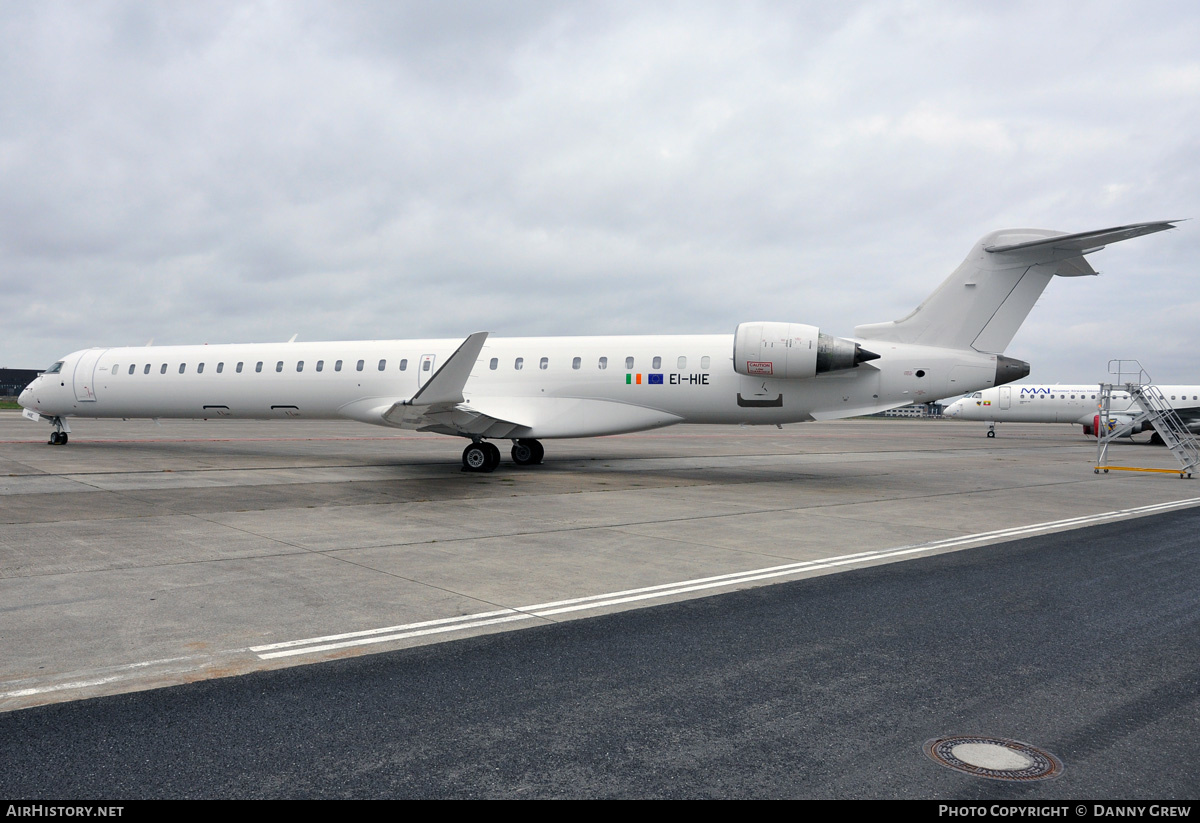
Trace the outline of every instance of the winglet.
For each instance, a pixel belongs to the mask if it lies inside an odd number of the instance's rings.
[[[404,405],[413,405],[456,404],[464,401],[463,391],[489,333],[485,332],[478,332],[469,336],[410,400],[406,401]]]

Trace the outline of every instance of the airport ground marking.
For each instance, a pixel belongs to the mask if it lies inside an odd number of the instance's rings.
[[[232,650],[226,654],[253,653],[263,660],[308,654],[513,622],[547,618],[554,615],[684,594],[691,592],[826,569],[910,557],[976,543],[1006,541],[1062,529],[1075,528],[1127,517],[1153,514],[1200,505],[1200,497],[1192,498],[967,535],[924,543],[856,553],[633,589],[459,616]],[[165,665],[178,672],[201,668],[210,657],[193,655],[113,666],[88,675],[80,672],[67,681],[0,692],[0,700],[22,698],[74,689],[92,688],[128,679],[140,670]]]
[[[135,671],[151,667],[193,662],[208,659],[198,655],[189,655],[127,664],[110,667],[88,675],[82,675],[80,679],[63,681],[44,686],[22,688],[0,693],[0,700],[33,696],[35,695],[80,688],[89,688],[127,679]],[[177,670],[186,671],[191,667],[185,667]],[[112,674],[99,674],[106,671]]]
[[[446,618],[250,647],[251,651],[264,660],[321,652],[479,628],[504,623],[548,618],[559,614],[676,596],[687,593],[834,568],[896,559],[954,548],[974,543],[1010,540],[1066,528],[1076,528],[1119,518],[1157,513],[1200,504],[1200,497],[996,530],[923,543],[824,558],[633,589]]]

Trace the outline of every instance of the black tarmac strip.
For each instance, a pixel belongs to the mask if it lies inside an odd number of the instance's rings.
[[[0,796],[6,800],[180,798],[908,798],[933,800],[1190,799],[1200,796],[1200,508],[905,562],[593,618],[333,662],[0,714]],[[1060,758],[1064,773],[1053,780],[1014,784],[965,775],[931,761],[921,749],[925,741],[955,734],[1017,739]]]

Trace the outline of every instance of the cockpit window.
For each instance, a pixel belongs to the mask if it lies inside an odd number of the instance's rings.
[[[64,364],[63,361],[56,361],[52,366],[45,370],[44,374],[56,374],[60,373],[62,368]]]
[[[981,392],[977,392],[971,395],[972,399],[979,399],[983,396]]]

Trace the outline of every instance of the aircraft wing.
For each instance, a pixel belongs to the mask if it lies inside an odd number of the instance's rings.
[[[653,408],[609,400],[564,397],[467,396],[466,385],[487,337],[487,332],[478,332],[469,336],[411,399],[398,401],[365,398],[358,409],[344,409],[345,416],[369,422],[382,422],[396,427],[452,435],[502,439],[530,437],[577,437],[606,435],[666,426],[683,421],[679,415]]]
[[[488,336],[488,332],[478,332],[469,336],[428,380],[412,398],[392,404],[382,415],[384,421],[397,427],[451,434],[463,434],[487,437],[505,437],[523,426],[518,422],[500,419],[471,408],[464,400],[464,389]]]

